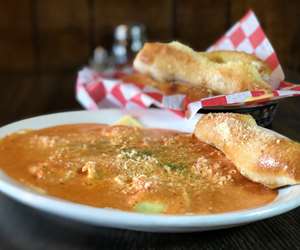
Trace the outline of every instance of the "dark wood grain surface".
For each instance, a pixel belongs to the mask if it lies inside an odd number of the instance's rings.
[[[39,249],[50,250],[119,249],[244,249],[300,249],[300,208],[279,216],[236,228],[208,232],[181,234],[159,234],[145,233],[122,230],[115,230],[95,227],[49,215],[18,203],[0,193],[0,250],[26,249],[31,250]],[[0,124],[3,125],[20,119],[42,114],[81,109],[74,97],[74,87],[75,73],[65,73],[63,74],[7,75],[0,75],[1,90],[0,95]],[[300,98],[291,98],[280,102],[279,108],[272,127],[275,130],[300,141]]]
[[[1,36],[0,45],[0,73],[32,73],[41,72],[45,73],[62,72],[66,70],[72,70],[86,63],[97,45],[105,46],[108,50],[112,47],[113,31],[116,25],[138,22],[146,25],[149,40],[166,41],[177,39],[186,43],[198,50],[204,50],[223,34],[226,30],[244,15],[249,9],[253,9],[257,15],[267,35],[274,46],[285,69],[290,69],[300,72],[300,63],[298,59],[300,55],[300,28],[299,24],[300,8],[300,1],[270,0],[190,0],[186,1],[178,0],[165,0],[157,1],[135,0],[111,1],[101,0],[10,0],[8,1],[0,1],[0,32]]]

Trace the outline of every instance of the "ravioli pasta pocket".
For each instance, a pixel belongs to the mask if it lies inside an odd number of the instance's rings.
[[[231,161],[227,159],[221,151],[199,140],[192,134],[168,130],[144,128],[120,125],[82,124],[73,124],[15,133],[4,137],[0,142],[0,165],[7,174],[22,183],[46,195],[54,196],[75,202],[103,208],[107,207],[130,211],[147,213],[184,214],[208,214],[219,213],[261,206],[274,200],[277,195],[277,191],[251,181],[242,175]],[[131,119],[129,124],[135,124]]]

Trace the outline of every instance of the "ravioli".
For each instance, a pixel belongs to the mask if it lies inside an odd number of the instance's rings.
[[[119,125],[112,126],[97,124],[73,124],[28,131],[9,135],[0,140],[0,165],[7,174],[22,183],[46,195],[54,196],[74,202],[102,208],[113,208],[122,210],[149,213],[182,214],[212,214],[258,207],[270,202],[276,197],[277,191],[269,189],[260,184],[250,181],[241,175],[230,161],[218,150],[209,145],[202,142],[191,134],[168,130],[156,129],[149,129]]]

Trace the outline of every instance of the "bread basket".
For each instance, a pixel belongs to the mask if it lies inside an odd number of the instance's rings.
[[[265,127],[270,127],[271,124],[273,120],[279,104],[276,100],[271,102],[264,103],[258,104],[254,104],[247,106],[218,106],[206,107],[199,110],[199,114],[200,113],[204,114],[209,113],[228,112],[235,113],[250,114],[256,121],[258,125]]]

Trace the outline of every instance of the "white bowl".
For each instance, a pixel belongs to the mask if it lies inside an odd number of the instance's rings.
[[[39,194],[18,183],[7,176],[4,172],[0,172],[0,191],[18,201],[27,205],[56,215],[99,226],[153,232],[186,232],[211,230],[232,227],[260,220],[284,213],[295,208],[300,205],[300,185],[283,188],[279,190],[279,194],[274,201],[264,206],[253,209],[249,209],[233,212],[209,215],[149,215],[112,209],[93,207],[74,203],[53,197]],[[92,122],[110,124],[116,121],[125,114],[130,114],[136,117],[147,127],[165,128],[176,129],[182,131],[191,132],[198,118],[188,121],[179,117],[175,114],[160,110],[133,110],[129,111],[112,109],[107,109],[93,112],[89,111],[67,112],[41,116],[16,122],[0,128],[0,137],[22,129],[37,129],[62,124],[83,123]]]

